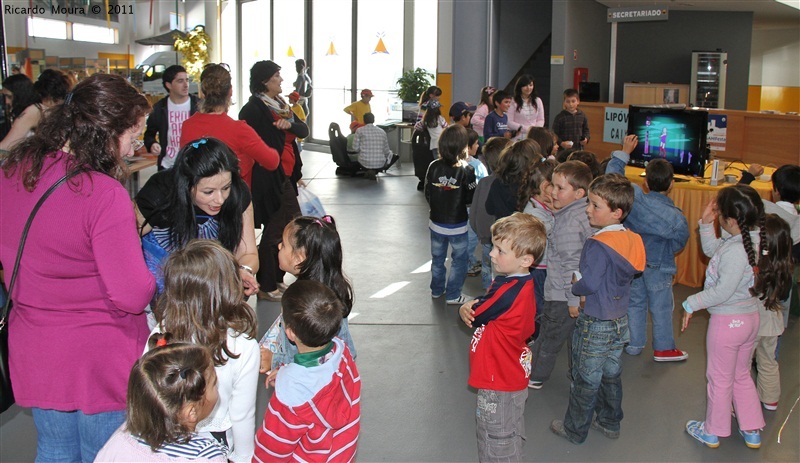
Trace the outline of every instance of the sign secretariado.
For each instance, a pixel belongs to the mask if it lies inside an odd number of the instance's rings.
[[[608,23],[619,22],[659,21],[664,21],[668,20],[668,8],[664,7],[627,7],[623,8],[608,8],[607,13]]]

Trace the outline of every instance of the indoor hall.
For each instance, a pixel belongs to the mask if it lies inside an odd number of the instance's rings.
[[[363,381],[361,428],[358,461],[435,462],[477,461],[475,426],[476,393],[467,386],[469,331],[458,318],[456,307],[430,297],[428,208],[422,193],[417,191],[411,163],[406,160],[373,182],[359,178],[337,177],[331,157],[324,148],[308,144],[303,154],[305,180],[335,220],[343,241],[346,271],[354,285],[356,300],[349,322],[358,353],[356,361]],[[704,419],[706,398],[705,363],[705,338],[708,316],[705,310],[696,316],[685,333],[675,336],[678,347],[690,353],[688,361],[677,363],[655,363],[648,344],[640,357],[623,356],[624,413],[620,439],[611,441],[593,429],[583,445],[573,445],[551,433],[548,426],[553,419],[563,419],[569,395],[566,352],[562,351],[552,377],[541,390],[530,390],[525,412],[527,440],[525,449],[527,461],[649,461],[800,462],[800,406],[791,411],[800,394],[798,317],[793,317],[781,340],[780,356],[782,393],[777,412],[763,411],[766,422],[760,450],[748,449],[734,429],[734,436],[722,439],[719,449],[709,449],[691,438],[683,429],[687,420]],[[0,417],[0,462],[33,462],[37,438],[29,410],[14,406]],[[260,301],[256,304],[260,335],[268,328],[280,310],[278,303]],[[256,420],[259,425],[271,393],[260,388],[257,403]],[[475,296],[481,292],[479,277],[468,277],[463,292]],[[674,287],[676,304],[700,288]],[[680,312],[675,310],[674,322],[677,334]]]

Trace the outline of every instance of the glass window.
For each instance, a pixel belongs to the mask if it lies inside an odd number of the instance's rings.
[[[314,82],[314,90],[310,101],[311,107],[310,111],[312,123],[311,137],[328,141],[328,127],[331,122],[337,122],[346,134],[350,123],[350,116],[343,112],[343,108],[352,102],[351,89],[352,38],[350,33],[352,25],[352,0],[328,0],[323,2],[315,2],[313,6],[313,68],[310,74]]]
[[[357,91],[368,87],[374,94],[370,104],[373,113],[378,123],[391,119],[400,120],[402,115],[402,106],[396,91],[396,81],[403,73],[403,20],[404,0],[384,0],[379,2],[358,2],[357,87]]]
[[[65,21],[47,19],[36,17],[28,17],[28,35],[32,37],[36,37],[56,39],[67,39],[67,25]]]
[[[78,23],[72,23],[72,40],[79,41],[112,44],[116,43],[116,38],[115,29]]]
[[[436,75],[437,67],[438,2],[438,0],[414,0],[414,68],[420,67]]]
[[[241,48],[242,58],[241,86],[242,90],[242,106],[250,97],[249,84],[250,69],[256,62],[270,59],[270,35],[265,25],[270,25],[270,0],[258,0],[242,4],[242,44]]]
[[[293,83],[296,77],[295,61],[300,58],[305,58],[305,4],[304,0],[281,0],[273,2],[274,6],[273,36],[274,44],[273,61],[281,67],[281,75],[284,79],[282,90],[283,94],[287,95],[293,91]],[[323,18],[319,24],[325,24],[331,18]],[[314,9],[319,8],[319,4],[328,2],[314,2]]]
[[[228,112],[230,117],[237,119],[239,110],[244,103],[241,100],[240,95],[241,85],[239,77],[239,69],[233,64],[237,63],[238,48],[236,16],[236,6],[235,2],[222,2],[220,40],[219,48],[220,52],[220,62],[228,63],[230,67],[232,90],[232,102]],[[211,57],[211,61],[214,62],[214,44],[212,44]],[[244,95],[250,95],[248,90]]]

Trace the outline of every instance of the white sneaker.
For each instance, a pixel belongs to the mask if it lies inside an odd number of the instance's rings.
[[[446,304],[451,305],[462,305],[472,300],[474,298],[468,295],[462,294],[458,297],[458,298],[446,300]]]

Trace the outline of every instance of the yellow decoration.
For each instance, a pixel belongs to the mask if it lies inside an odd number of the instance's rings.
[[[382,37],[386,34],[382,33],[378,33],[377,35],[379,39],[377,44],[372,54],[381,53],[385,54],[389,54],[389,53],[382,39]]]
[[[329,56],[338,55],[338,54],[335,49],[333,42],[332,40],[327,51],[326,56]]]
[[[287,57],[295,57],[292,46],[290,45],[287,52]]]
[[[209,60],[210,38],[202,25],[195,26],[195,28],[188,32],[185,39],[182,38],[176,34],[174,37],[174,49],[182,53],[183,57],[181,63],[186,70],[188,75],[192,77],[194,81],[199,81],[204,67]]]

